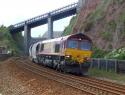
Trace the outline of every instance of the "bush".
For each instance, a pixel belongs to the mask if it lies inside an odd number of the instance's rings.
[[[106,55],[105,58],[110,59],[116,59],[125,60],[125,48],[120,48],[122,49],[118,49],[114,50]]]
[[[91,57],[96,58],[104,58],[104,57],[108,52],[100,49],[94,46],[92,50],[93,50],[93,56]]]
[[[0,25],[0,36],[1,34],[0,39],[0,44],[1,46],[5,46],[8,50],[12,51],[14,55],[19,55],[21,52],[21,50],[18,45],[19,43],[19,41],[17,40],[13,40],[13,39],[8,28],[2,25],[1,27]],[[19,34],[17,38],[21,38],[23,37]],[[18,43],[18,44],[17,45],[17,43]]]

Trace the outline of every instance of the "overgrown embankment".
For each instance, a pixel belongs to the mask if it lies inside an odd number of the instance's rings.
[[[14,55],[18,55],[22,53],[22,49],[23,49],[21,45],[23,40],[23,38],[21,34],[20,33],[16,34],[17,35],[13,37],[15,37],[14,39],[10,33],[8,28],[2,25],[1,27],[0,25],[0,46],[7,48],[7,50],[12,52]]]
[[[76,24],[77,16],[73,16],[71,20],[70,21],[69,25],[64,29],[63,35],[68,35],[72,33],[75,22]]]

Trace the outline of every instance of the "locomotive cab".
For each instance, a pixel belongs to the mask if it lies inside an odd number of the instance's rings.
[[[79,34],[71,36],[67,39],[66,43],[65,54],[65,66],[67,66],[68,69],[68,72],[75,72],[80,73],[85,75],[87,73],[90,66],[90,58],[92,54],[92,49],[91,51],[92,47],[92,42],[88,37],[83,34]],[[68,68],[69,66],[71,67],[72,65],[72,69],[70,69]],[[78,69],[79,68],[81,69]]]
[[[80,64],[84,63],[85,61],[89,61],[90,58],[92,53],[91,49],[92,45],[92,41],[87,37],[86,36],[81,34],[81,36],[79,33],[78,35],[72,36],[69,38],[67,40],[66,48],[65,53],[65,57],[71,59],[71,60],[76,62]]]

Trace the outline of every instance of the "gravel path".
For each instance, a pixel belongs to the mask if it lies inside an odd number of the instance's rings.
[[[15,58],[11,58],[4,62],[0,63],[0,95],[83,95],[85,94],[81,91],[65,85],[60,83],[54,82],[56,81],[49,80],[45,78],[40,76],[18,67],[15,63],[16,63],[16,59]],[[18,64],[20,64],[19,62]]]

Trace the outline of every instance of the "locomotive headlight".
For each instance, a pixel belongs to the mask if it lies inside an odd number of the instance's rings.
[[[64,57],[68,58],[71,58],[71,55],[67,55]]]
[[[89,57],[85,57],[83,58],[87,61],[91,61],[91,58]]]

